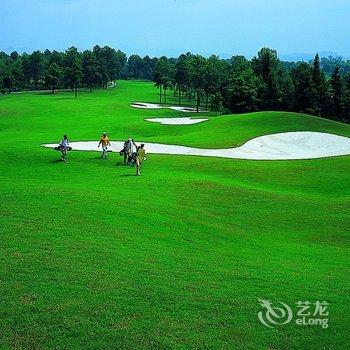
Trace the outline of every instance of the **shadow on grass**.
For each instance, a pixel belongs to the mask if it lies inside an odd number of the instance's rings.
[[[115,164],[117,167],[122,167],[127,169],[127,168],[131,167],[128,165],[124,165],[124,163],[118,162]]]
[[[63,163],[67,163],[68,161],[65,162],[60,159],[56,159],[49,161],[48,164]]]
[[[56,97],[55,100],[65,100],[70,99],[68,100],[75,99],[74,96],[67,96],[65,97]]]

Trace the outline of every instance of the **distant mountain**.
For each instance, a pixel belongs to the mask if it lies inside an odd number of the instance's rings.
[[[283,61],[292,62],[304,61],[307,62],[314,59],[316,53],[312,54],[308,53],[292,53],[290,54],[278,54],[279,59]],[[329,51],[323,51],[319,52],[319,54],[322,59],[323,57],[327,58],[331,56],[335,58],[341,57],[346,60],[350,58],[344,57],[335,52]],[[234,55],[232,54],[222,53],[218,55],[221,57],[219,58],[225,59],[229,59]],[[253,58],[249,55],[242,55],[249,59]],[[236,55],[238,54],[233,54]]]
[[[279,59],[283,61],[295,62],[300,61],[304,61],[308,62],[310,60],[314,59],[314,58],[316,54],[298,53],[295,53],[291,54],[284,54],[286,55],[281,54],[279,55]],[[337,53],[329,51],[321,51],[323,52],[319,52],[319,54],[321,58],[326,57],[327,59],[330,55],[331,56],[335,58],[340,57],[342,56]]]

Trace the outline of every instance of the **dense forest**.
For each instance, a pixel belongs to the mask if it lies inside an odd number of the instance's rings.
[[[63,52],[46,50],[20,54],[15,51],[9,55],[0,51],[0,93],[23,90],[50,89],[54,94],[56,89],[67,88],[72,90],[77,98],[78,89],[84,87],[92,92],[94,87],[107,87],[118,79],[145,79],[154,81],[159,90],[159,102],[166,103],[168,94],[172,93],[178,100],[179,105],[193,101],[197,106],[221,113],[238,113],[265,110],[282,110],[308,113],[345,122],[350,122],[350,61],[330,57],[320,59],[318,55],[311,62],[284,62],[279,60],[276,51],[268,48],[262,48],[253,59],[248,60],[243,56],[234,56],[229,60],[223,60],[217,56],[205,57],[189,53],[183,54],[176,58],[168,58],[164,56],[159,58],[141,57],[137,55],[129,56],[108,46],[95,46],[92,50],[78,51],[74,46]]]

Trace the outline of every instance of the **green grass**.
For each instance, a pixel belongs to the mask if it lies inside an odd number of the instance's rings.
[[[184,116],[181,112],[166,110],[139,110],[128,107],[131,101],[158,102],[158,91],[148,82],[120,81],[117,88],[80,94],[76,101],[71,93],[43,94],[13,94],[0,97],[1,237],[0,254],[0,349],[182,349],[193,348],[226,349],[342,349],[348,348],[349,252],[350,156],[298,161],[252,161],[182,156],[151,155],[145,163],[142,177],[134,177],[135,169],[120,166],[121,158],[114,154],[106,162],[93,152],[70,152],[68,163],[60,163],[56,152],[40,147],[41,143],[58,142],[64,132],[73,140],[97,140],[102,130],[107,130],[114,141],[132,136],[138,140],[212,148],[239,145],[256,136],[279,132],[303,130],[327,132],[350,137],[350,126],[296,113],[270,112],[215,117],[209,114],[209,122],[186,126],[169,126],[144,122],[145,117]],[[261,310],[258,298],[289,303],[295,311],[295,302],[325,300],[330,303],[329,329],[291,324],[269,329],[258,322],[257,313]]]

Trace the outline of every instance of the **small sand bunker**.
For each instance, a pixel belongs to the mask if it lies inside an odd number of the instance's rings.
[[[282,160],[305,159],[319,158],[344,155],[350,155],[350,138],[339,136],[333,134],[313,132],[290,132],[263,136],[255,138],[236,148],[224,149],[202,149],[183,146],[152,143],[146,143],[145,147],[148,153],[182,155],[203,156],[242,159],[259,160]],[[71,142],[70,145],[73,150],[90,151],[99,151],[98,142],[94,141],[85,141],[81,142]],[[117,152],[121,150],[123,146],[123,142],[112,142],[111,150]],[[55,144],[45,144],[44,147],[53,147],[58,146]]]
[[[193,113],[197,112],[195,108],[179,106],[164,106],[159,104],[147,103],[133,102],[130,106],[135,108],[146,109],[158,109],[165,108],[183,112],[188,112]],[[200,112],[203,110],[199,110]]]
[[[208,120],[209,119],[192,118],[187,117],[183,118],[148,118],[144,120],[151,122],[154,122],[166,125],[187,125],[200,123]]]
[[[163,108],[163,107],[157,104],[147,103],[133,103],[129,106],[136,108],[145,109],[158,109]]]

